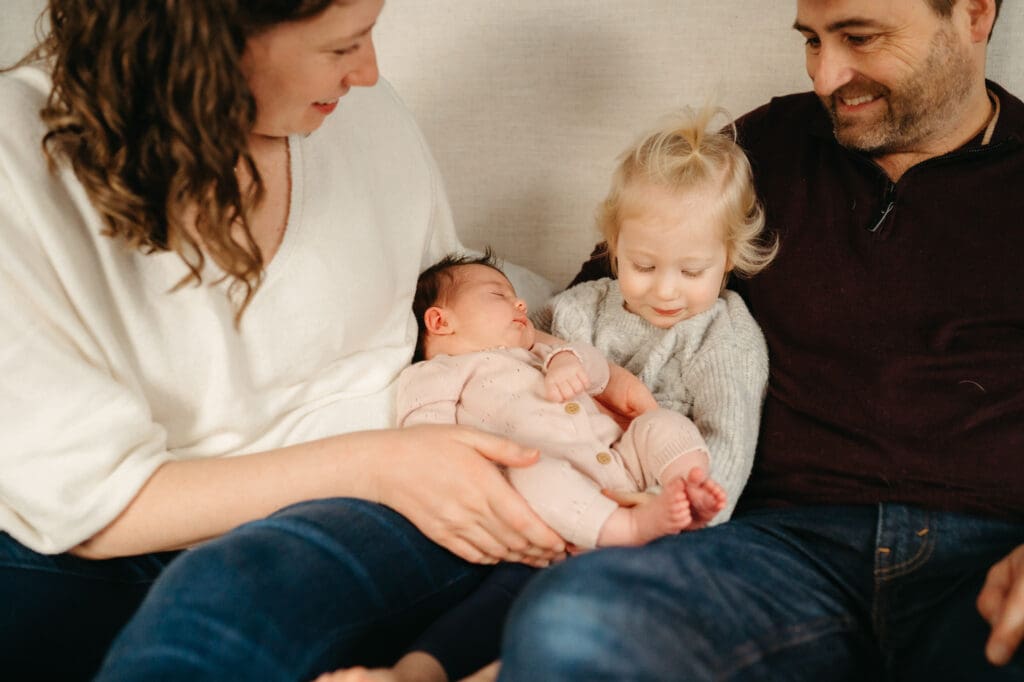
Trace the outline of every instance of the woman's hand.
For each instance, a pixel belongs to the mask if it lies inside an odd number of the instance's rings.
[[[1024,638],[1024,545],[1021,545],[991,568],[977,600],[977,607],[980,613],[991,626],[992,630],[986,648],[986,655],[989,661],[995,665],[1005,665],[1010,661]]]
[[[261,518],[288,505],[307,500],[334,497],[352,497],[384,503],[405,516],[434,541],[463,558],[473,562],[519,561],[539,567],[564,556],[564,541],[541,521],[494,465],[525,466],[537,461],[537,451],[464,426],[423,425],[397,429],[354,432],[248,455],[167,462],[155,472],[124,511],[107,527],[70,551],[85,558],[102,559],[187,547],[220,535],[245,522]]]
[[[604,391],[596,397],[600,405],[623,429],[627,428],[632,419],[659,406],[650,391],[637,377],[627,370],[613,363],[609,363],[609,380]]]
[[[420,425],[380,433],[391,441],[387,445],[387,455],[378,472],[377,499],[406,517],[429,538],[466,560],[477,563],[495,563],[499,561],[516,561],[540,567],[565,557],[565,542],[543,522],[508,482],[495,465],[527,466],[536,462],[539,455],[537,449],[525,448],[507,439],[464,426]]]

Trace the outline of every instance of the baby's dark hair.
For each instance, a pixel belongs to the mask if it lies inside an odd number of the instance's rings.
[[[452,253],[447,255],[421,273],[418,278],[413,304],[413,312],[416,318],[418,331],[416,345],[412,361],[417,362],[425,359],[425,348],[426,330],[424,316],[427,310],[445,298],[454,282],[453,270],[458,267],[469,265],[484,265],[503,273],[491,249],[486,247],[482,256]]]

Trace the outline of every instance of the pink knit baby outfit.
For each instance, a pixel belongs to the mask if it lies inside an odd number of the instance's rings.
[[[594,396],[604,390],[609,375],[608,364],[600,352],[588,344],[576,343],[554,348],[538,343],[531,350],[501,348],[455,356],[441,355],[407,368],[398,379],[398,425],[426,423],[456,423],[475,427],[541,450],[541,460],[531,467],[506,469],[509,479],[542,518],[566,540],[580,547],[595,547],[600,528],[618,505],[600,493],[601,488],[638,491],[660,482],[659,476],[668,464],[689,451],[708,449],[696,426],[685,416],[659,407],[636,418],[624,433],[610,417],[600,412],[591,396],[583,393],[566,402],[551,402],[544,397],[544,372],[551,357],[558,352],[573,352],[581,361],[591,381],[588,393]]]

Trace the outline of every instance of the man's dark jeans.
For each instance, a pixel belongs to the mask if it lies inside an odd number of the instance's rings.
[[[983,650],[989,629],[974,607],[988,568],[1024,540],[1024,526],[959,514],[931,512],[899,505],[873,507],[788,509],[748,513],[718,527],[661,539],[643,548],[598,550],[541,573],[520,597],[506,626],[501,680],[617,680],[783,680],[788,681],[962,680],[968,681],[1024,679],[1024,656],[1019,652],[1010,666],[998,669],[985,662]]]

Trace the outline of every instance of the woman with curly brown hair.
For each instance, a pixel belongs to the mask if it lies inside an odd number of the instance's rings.
[[[436,168],[409,113],[378,75],[372,34],[383,0],[50,0],[49,36],[20,66],[0,75],[0,386],[0,637],[4,675],[16,679],[77,679],[94,674],[113,639],[98,679],[220,679],[299,680],[341,665],[385,663],[411,635],[477,584],[486,564],[505,559],[543,565],[563,553],[563,543],[508,485],[490,460],[513,466],[531,463],[537,454],[505,440],[459,426],[392,430],[394,379],[411,356],[417,328],[409,313],[417,275],[422,266],[458,246]]]

